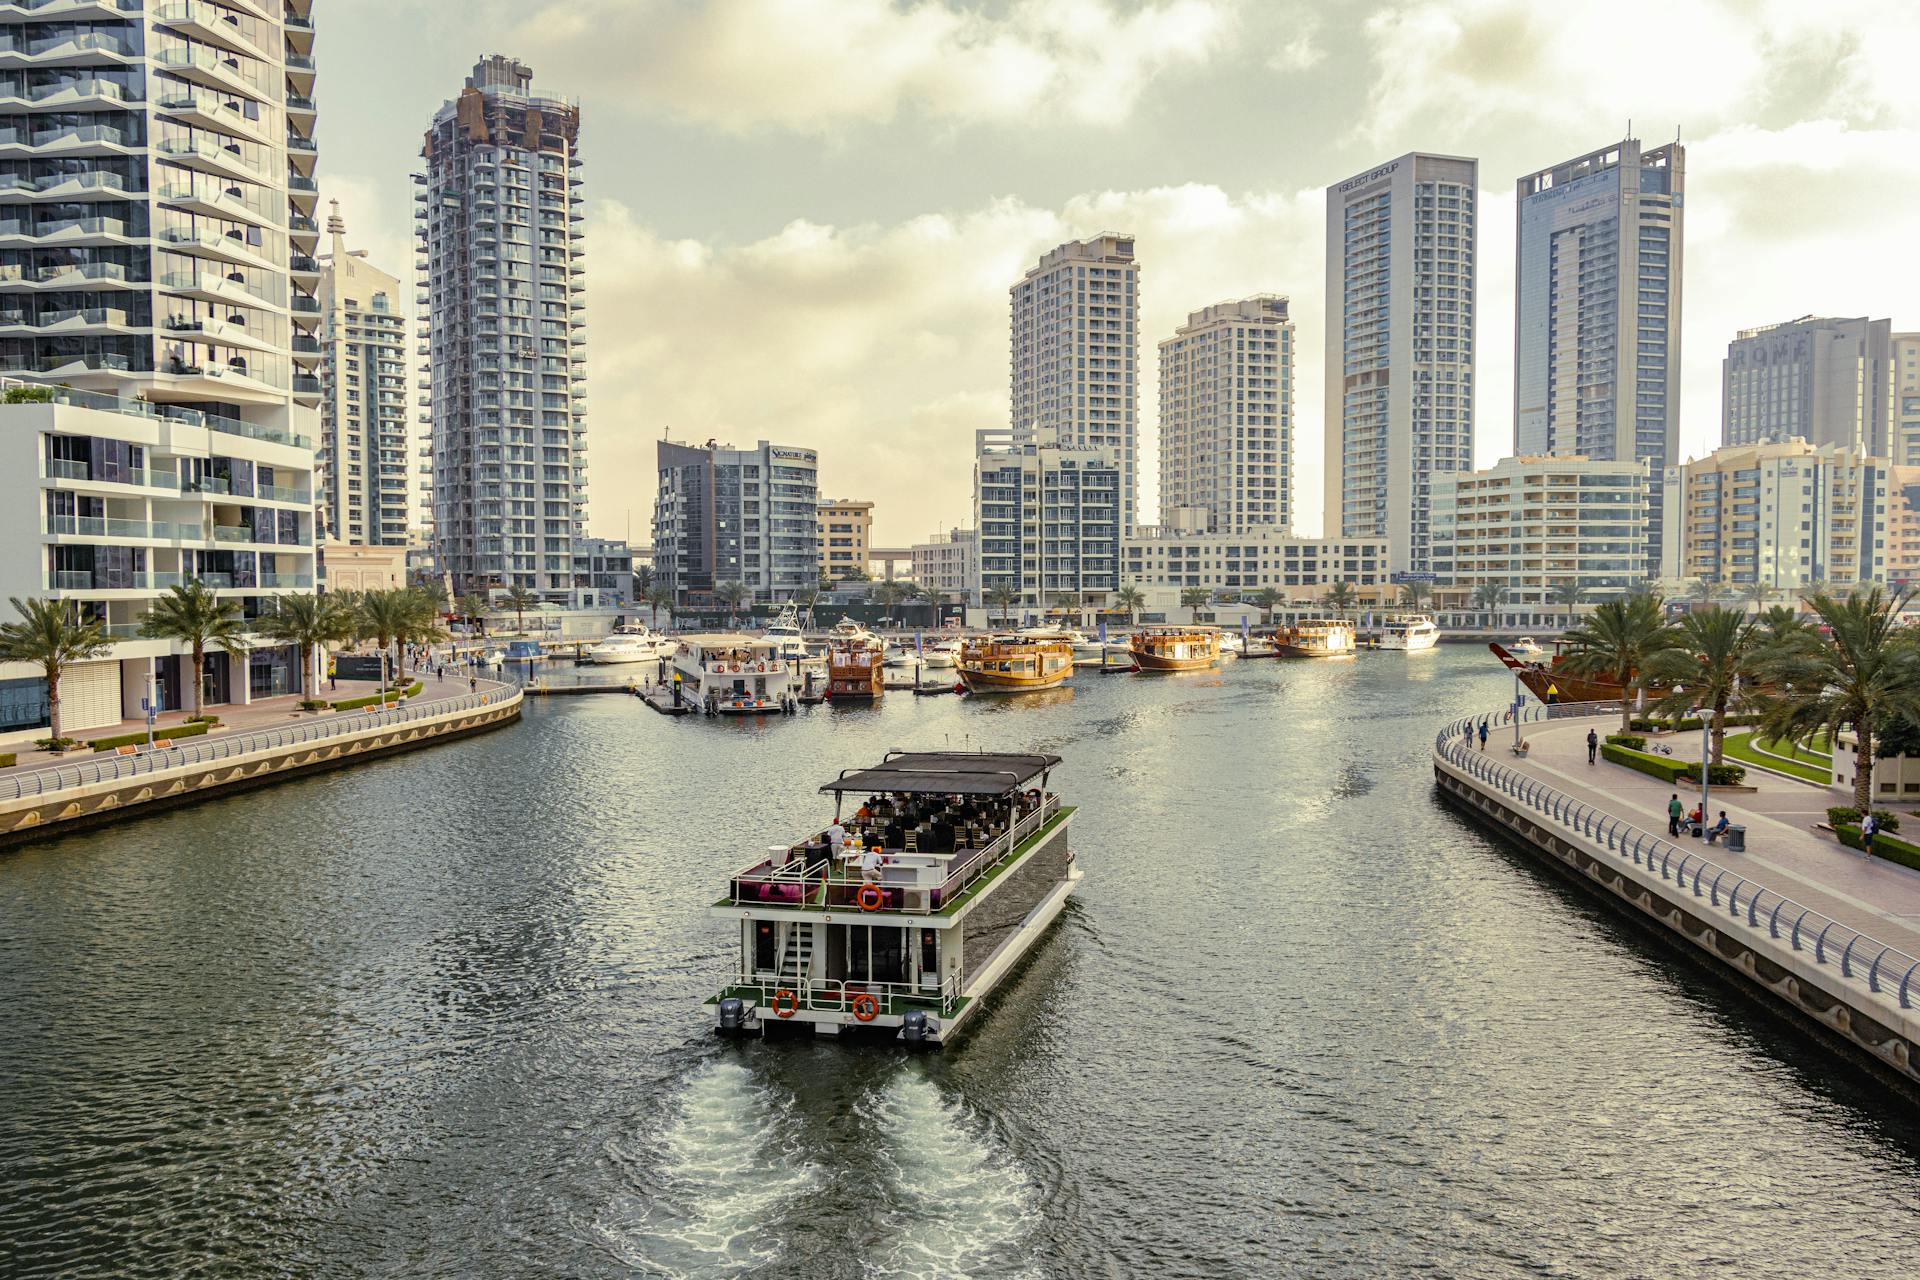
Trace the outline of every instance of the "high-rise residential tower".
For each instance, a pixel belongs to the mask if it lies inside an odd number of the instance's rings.
[[[1130,529],[1135,522],[1138,492],[1137,405],[1137,319],[1139,299],[1139,271],[1131,235],[1104,235],[1057,246],[1010,288],[1010,427],[1017,437],[1039,429],[1050,431],[1054,445],[1071,448],[1108,448],[1121,470],[1122,525]]]
[[[1185,325],[1159,344],[1160,448],[1160,527],[1235,533],[1268,526],[1290,531],[1294,330],[1285,297],[1260,295],[1191,312]]]
[[[1658,489],[1678,449],[1685,152],[1678,142],[1647,150],[1631,138],[1518,179],[1517,208],[1514,452],[1518,455],[1579,455],[1598,461],[1643,461],[1649,471],[1648,573],[1660,577],[1663,505]]]
[[[1327,192],[1327,314],[1325,417],[1325,536],[1329,539],[1383,538],[1395,571],[1430,572],[1430,494],[1433,475],[1471,469],[1473,463],[1475,282],[1477,231],[1477,160],[1412,152],[1330,187]]]
[[[1920,467],[1920,332],[1892,333],[1890,341],[1890,452],[1896,465]]]
[[[331,252],[323,256],[320,289],[323,352],[320,444],[315,469],[322,538],[355,545],[404,546],[408,540],[405,330],[399,279],[369,264],[364,251],[346,249],[344,222],[335,201],[327,223]]]
[[[437,112],[422,147],[426,171],[416,177],[417,233],[422,241],[420,326],[428,348],[434,541],[439,563],[460,592],[518,585],[559,603],[572,600],[572,541],[583,536],[587,491],[582,203],[578,105],[533,91],[530,67],[493,54],[479,61],[461,92]]]
[[[317,245],[314,28],[309,0],[262,5],[243,0],[57,2],[0,5],[0,95],[9,103],[0,130],[0,372],[10,384],[0,414],[0,472],[13,487],[0,528],[0,597],[50,597],[107,626],[111,648],[68,669],[61,688],[66,730],[106,725],[139,713],[143,697],[168,710],[193,702],[192,654],[180,642],[140,637],[139,618],[167,588],[197,580],[252,620],[272,611],[277,595],[314,589],[313,443],[321,398]],[[210,647],[202,678],[208,702],[240,701],[311,687],[294,648],[258,642],[246,655]],[[0,684],[13,695],[0,710],[0,729],[24,728],[44,713],[45,687],[33,671],[0,665]]]
[[[1723,365],[1722,444],[1733,445],[1802,438],[1814,445],[1836,444],[1877,456],[1891,456],[1891,323],[1862,317],[1841,319],[1808,316],[1792,321],[1744,330],[1730,344]]]
[[[676,604],[714,605],[717,592],[733,583],[746,589],[750,600],[787,601],[819,583],[818,515],[818,453],[812,449],[760,441],[750,450],[708,441],[702,446],[663,440],[657,443],[658,483],[652,526],[655,579],[673,593]]]

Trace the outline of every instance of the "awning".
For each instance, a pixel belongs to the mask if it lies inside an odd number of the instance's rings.
[[[846,771],[820,788],[822,792],[919,793],[999,796],[1018,791],[1039,774],[1061,763],[1059,756],[1044,754],[988,753],[898,753],[891,753],[881,764],[867,769]]]

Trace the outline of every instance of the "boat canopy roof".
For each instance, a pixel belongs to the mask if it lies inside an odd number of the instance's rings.
[[[769,646],[765,638],[736,633],[710,633],[689,635],[680,637],[681,642],[689,646],[705,649],[722,648],[763,648]]]
[[[1060,757],[1048,754],[988,753],[931,753],[889,752],[881,764],[865,769],[849,770],[821,787],[822,792],[920,793],[1001,796],[1020,790],[1026,783],[1062,762]]]

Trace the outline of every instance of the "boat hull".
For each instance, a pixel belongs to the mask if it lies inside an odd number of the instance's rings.
[[[1556,669],[1553,663],[1530,663],[1517,658],[1497,643],[1490,643],[1489,648],[1517,677],[1528,690],[1544,704],[1591,702],[1619,702],[1627,696],[1624,688],[1616,682],[1602,678],[1572,676]]]
[[[960,678],[971,693],[1015,693],[1037,691],[1056,687],[1064,683],[1071,668],[1050,674],[1031,676],[1013,673],[987,672],[975,671],[962,667],[959,672]]]
[[[1215,655],[1186,658],[1174,658],[1136,651],[1131,656],[1142,674],[1203,670],[1213,667],[1219,661],[1219,656]]]

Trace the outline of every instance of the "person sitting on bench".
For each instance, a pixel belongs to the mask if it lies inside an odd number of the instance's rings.
[[[1720,811],[1716,822],[1707,828],[1706,839],[1708,844],[1714,844],[1719,837],[1725,833],[1729,824],[1727,811]]]

